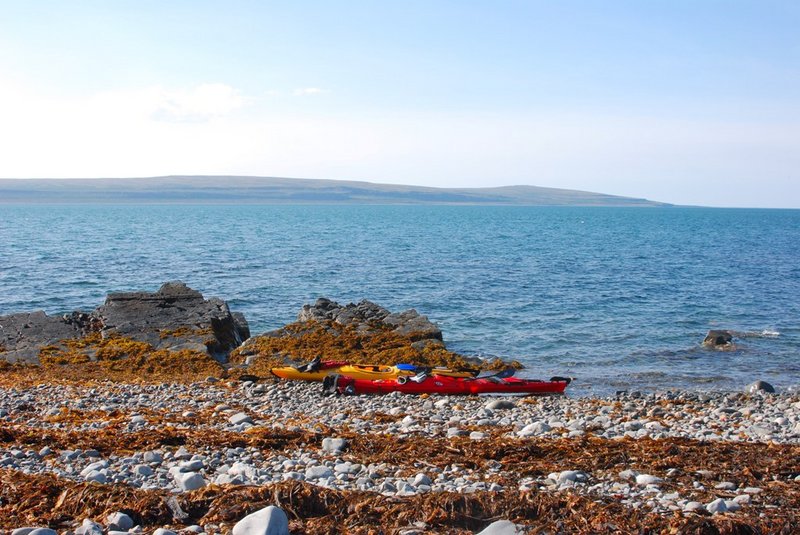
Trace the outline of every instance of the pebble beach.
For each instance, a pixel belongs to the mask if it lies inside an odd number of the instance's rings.
[[[796,393],[620,393],[608,398],[533,397],[357,396],[322,396],[319,383],[209,379],[189,384],[122,384],[118,383],[5,385],[0,392],[0,476],[3,480],[0,508],[0,527],[10,533],[19,528],[50,527],[61,533],[86,533],[86,525],[103,531],[229,533],[243,516],[269,504],[285,507],[291,533],[476,533],[499,520],[509,521],[519,533],[624,532],[633,521],[658,532],[675,526],[729,532],[748,526],[765,533],[792,532],[798,525],[800,498],[800,396]],[[433,515],[429,508],[458,498],[487,504],[482,518],[459,515],[459,508]],[[19,492],[38,485],[42,492],[35,507],[19,507]],[[80,491],[97,493],[97,503],[78,507],[69,500]],[[521,498],[535,505],[536,515],[517,515]],[[132,519],[123,530],[112,518],[117,512]],[[327,509],[314,500],[333,495]],[[307,497],[279,497],[292,490]],[[360,501],[375,510],[360,510]]]

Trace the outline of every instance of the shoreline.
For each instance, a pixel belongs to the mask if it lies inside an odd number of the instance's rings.
[[[657,531],[676,525],[751,526],[768,533],[800,526],[800,393],[769,394],[670,392],[586,398],[559,396],[538,398],[413,396],[409,395],[322,397],[320,385],[264,379],[258,382],[213,379],[194,383],[131,384],[98,381],[89,383],[67,382],[0,388],[0,420],[4,429],[0,446],[0,477],[6,486],[16,480],[18,488],[60,489],[65,505],[20,516],[13,502],[0,501],[0,530],[35,525],[74,530],[86,518],[101,523],[111,507],[124,507],[146,533],[161,527],[177,531],[198,523],[204,533],[226,533],[247,513],[273,503],[288,507],[291,533],[364,532],[380,524],[388,532],[475,533],[501,516],[525,528],[590,533],[639,524]],[[114,494],[139,496],[143,504],[175,497],[189,516],[183,519],[114,501]],[[66,504],[73,492],[110,496],[103,512],[86,504]],[[435,516],[431,511],[461,499],[472,516],[451,511]],[[275,496],[305,496],[284,502],[275,503]],[[29,495],[27,502],[47,501],[45,495]],[[226,515],[220,512],[225,496],[230,500]],[[567,503],[573,504],[573,513],[559,510]],[[319,505],[320,495],[331,503]]]

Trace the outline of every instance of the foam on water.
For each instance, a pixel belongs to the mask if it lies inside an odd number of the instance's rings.
[[[343,302],[370,299],[392,310],[415,308],[440,324],[450,348],[467,354],[517,359],[528,365],[531,376],[569,375],[579,377],[570,390],[600,393],[626,388],[643,390],[668,387],[737,389],[758,378],[779,386],[800,385],[800,269],[800,211],[770,210],[404,206],[228,206],[0,205],[0,314],[37,309],[55,313],[96,307],[110,291],[155,290],[163,281],[181,279],[209,296],[220,296],[246,315],[256,333],[293,321],[302,305],[322,295]],[[736,351],[720,353],[699,346],[708,329],[729,329],[742,333]]]

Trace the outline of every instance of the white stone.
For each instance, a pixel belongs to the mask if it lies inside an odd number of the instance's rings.
[[[338,438],[328,437],[322,440],[322,450],[333,453],[337,453],[341,452],[345,448],[347,444],[347,440],[343,438]]]
[[[153,535],[177,535],[176,532],[163,528],[157,528],[153,533]]]
[[[289,535],[288,518],[283,510],[274,506],[269,506],[245,517],[234,525],[232,532],[233,535]]]
[[[710,513],[714,514],[726,512],[728,509],[725,500],[721,498],[719,498],[706,505],[706,510]]]
[[[735,490],[737,487],[734,483],[725,481],[726,482],[721,482],[715,485],[715,489],[722,490]]]
[[[324,479],[333,476],[333,471],[329,467],[322,465],[313,466],[306,469],[305,474],[305,479]]]
[[[577,482],[581,481],[585,481],[587,478],[586,474],[580,471],[570,470],[566,470],[561,472],[557,474],[556,481],[559,483],[563,483],[567,481]]]
[[[130,529],[134,526],[134,522],[127,514],[120,512],[110,513],[106,518],[107,525],[112,526],[116,526],[119,530],[126,531]]]
[[[75,535],[103,535],[104,530],[102,526],[88,518],[83,520],[83,521],[81,526],[75,529]]]
[[[91,472],[84,476],[84,480],[88,482],[95,482],[103,484],[107,482],[107,476],[102,472],[96,470]]]
[[[200,470],[204,467],[203,461],[198,459],[199,460],[182,461],[184,462],[179,463],[179,467],[182,472],[196,472]]]
[[[247,423],[252,424],[253,422],[252,418],[243,412],[240,412],[235,414],[229,418],[229,422],[233,425],[239,425],[243,423]]]
[[[162,456],[159,452],[153,451],[149,451],[144,453],[143,458],[144,462],[149,463],[160,463],[164,460]]]
[[[495,522],[494,522],[478,533],[477,535],[517,535],[518,531],[517,527],[513,522],[506,520],[500,520]]]
[[[426,474],[422,473],[418,473],[415,477],[413,481],[413,486],[417,487],[421,485],[432,485],[432,481]]]
[[[134,473],[140,476],[144,477],[148,477],[154,474],[153,469],[149,466],[145,464],[139,464],[134,467]]]
[[[515,408],[516,404],[513,402],[508,400],[504,400],[500,399],[501,400],[495,400],[488,402],[484,407],[491,410],[506,410]]]
[[[742,506],[741,505],[740,503],[734,500],[725,500],[725,504],[728,512],[734,512],[740,510]]]
[[[100,470],[109,466],[108,462],[104,460],[98,461],[91,463],[84,468],[80,473],[81,476],[85,477],[92,472]]]
[[[198,472],[189,472],[187,473],[178,473],[174,474],[174,477],[179,489],[183,491],[189,491],[196,490],[205,486],[206,486],[206,481]]]
[[[636,476],[636,481],[637,485],[643,486],[650,485],[656,485],[662,482],[664,480],[659,477],[647,474],[640,474]]]
[[[519,431],[517,432],[518,436],[523,437],[527,437],[536,435],[540,435],[544,433],[548,432],[552,429],[547,423],[543,422],[534,422],[524,427]]]
[[[687,512],[693,512],[701,510],[705,508],[705,507],[702,503],[695,501],[689,501],[683,508],[683,510]]]

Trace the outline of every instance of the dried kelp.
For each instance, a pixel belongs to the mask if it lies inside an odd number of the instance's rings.
[[[428,533],[461,534],[480,529],[496,519],[505,518],[527,526],[537,533],[684,533],[709,534],[796,533],[800,522],[790,509],[770,510],[763,515],[687,516],[665,516],[632,509],[608,499],[593,499],[572,494],[551,494],[532,491],[500,493],[483,492],[472,494],[435,493],[401,498],[357,491],[343,492],[292,481],[266,486],[212,486],[175,497],[164,491],[131,489],[124,486],[72,482],[45,475],[31,475],[0,469],[0,528],[11,528],[32,523],[58,528],[71,527],[86,518],[100,519],[110,512],[123,510],[145,529],[166,526],[177,528],[192,524],[217,524],[225,533],[239,520],[251,512],[272,504],[280,506],[290,515],[292,532],[312,534],[356,533],[393,534],[409,526],[423,526]]]
[[[322,322],[308,321],[287,325],[276,335],[255,337],[231,354],[232,362],[243,362],[248,355],[256,357],[248,369],[250,373],[266,375],[272,367],[285,365],[289,361],[299,362],[312,360],[319,355],[328,360],[340,360],[359,363],[378,363],[383,364],[412,363],[425,366],[474,367],[477,363],[472,359],[448,350],[441,343],[420,344],[413,335],[401,335],[393,332],[389,326],[378,324],[367,330],[341,325],[334,322]],[[498,360],[481,365],[490,369],[510,365]],[[512,362],[511,364],[521,368],[520,363]]]

